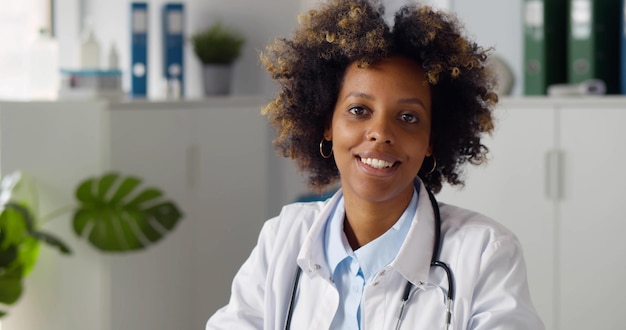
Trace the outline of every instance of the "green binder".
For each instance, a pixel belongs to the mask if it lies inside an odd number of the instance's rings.
[[[524,15],[523,19],[524,29],[524,95],[546,95],[548,85],[559,83],[565,83],[567,68],[566,62],[567,34],[567,10],[568,0],[524,0]]]
[[[621,5],[621,0],[570,0],[570,11],[568,39],[568,83],[578,83],[588,79],[600,79],[605,82],[608,95],[619,93],[619,66]]]

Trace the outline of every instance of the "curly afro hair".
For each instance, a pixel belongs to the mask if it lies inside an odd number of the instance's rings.
[[[479,164],[485,161],[488,150],[481,142],[481,136],[493,130],[492,111],[499,99],[495,93],[495,80],[486,63],[489,49],[484,49],[464,36],[460,23],[454,16],[417,4],[406,6],[395,13],[393,28],[384,21],[384,7],[365,0],[333,0],[299,17],[299,24],[291,39],[277,38],[260,56],[262,63],[279,85],[278,95],[262,109],[278,132],[274,144],[279,154],[296,160],[299,169],[307,174],[310,188],[320,191],[339,178],[339,173],[333,158],[323,158],[320,153],[320,143],[325,129],[330,123],[346,69],[353,61],[364,67],[395,55],[400,55],[410,58],[421,65],[431,86],[432,112],[431,143],[436,162],[426,159],[423,168],[418,174],[428,189],[436,193],[440,191],[444,180],[453,185],[463,184],[461,177],[462,168],[465,163]]]

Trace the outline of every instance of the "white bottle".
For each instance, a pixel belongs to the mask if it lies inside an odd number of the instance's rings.
[[[114,43],[113,43],[110,49],[108,56],[108,67],[110,70],[114,70],[119,69],[119,55],[116,47]]]
[[[93,69],[95,70],[100,69],[100,46],[94,34],[92,26],[88,24],[87,30],[87,34],[81,45],[81,50],[80,59],[81,57],[80,68],[83,69]]]
[[[27,53],[28,73],[28,93],[31,99],[36,100],[53,100],[57,99],[60,85],[59,60],[59,49],[58,42],[50,36],[46,28],[41,28],[37,37],[29,46]]]

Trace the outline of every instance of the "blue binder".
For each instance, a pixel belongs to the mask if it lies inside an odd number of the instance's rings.
[[[184,10],[184,4],[180,3],[166,3],[163,7],[162,15],[163,57],[163,75],[167,80],[170,85],[175,81],[179,87],[180,97],[184,96],[184,27],[185,23]]]
[[[132,2],[131,5],[131,66],[130,70],[131,74],[131,95],[134,97],[147,97],[148,71],[148,4],[145,2]]]

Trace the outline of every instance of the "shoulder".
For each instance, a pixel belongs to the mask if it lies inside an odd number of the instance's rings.
[[[472,240],[476,240],[486,242],[510,241],[517,245],[517,238],[513,232],[503,225],[495,220],[487,216],[477,212],[460,207],[440,202],[439,204],[442,221],[442,231],[447,236],[471,236]]]
[[[279,215],[267,221],[265,225],[266,229],[274,232],[278,235],[284,235],[298,231],[305,232],[309,230],[320,216],[323,211],[328,205],[329,201],[303,202],[299,202],[288,204],[283,206]]]

